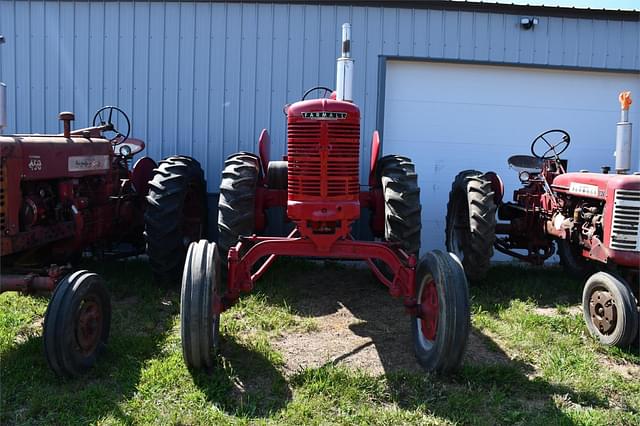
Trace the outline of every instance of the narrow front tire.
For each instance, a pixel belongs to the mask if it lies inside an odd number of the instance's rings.
[[[639,320],[638,305],[635,297],[632,291],[624,280],[606,272],[598,272],[588,279],[583,290],[582,306],[584,319],[591,335],[597,339],[604,345],[625,348],[631,345],[638,335]]]
[[[418,305],[418,316],[411,317],[411,323],[415,352],[418,362],[426,371],[446,374],[454,372],[460,365],[466,348],[470,327],[470,308],[467,281],[462,267],[458,261],[450,254],[436,250],[427,253],[421,258],[416,271],[416,298]]]
[[[43,335],[45,355],[49,366],[57,375],[67,377],[75,377],[79,376],[95,365],[96,361],[107,345],[110,330],[111,314],[110,298],[103,280],[99,275],[85,270],[81,270],[68,275],[59,282],[55,289],[45,315]]]
[[[220,258],[217,245],[204,240],[190,244],[186,257],[182,279],[180,307],[180,325],[183,356],[186,365],[191,369],[210,369],[214,362],[214,357],[218,350],[220,313],[215,311],[214,306],[221,306]]]

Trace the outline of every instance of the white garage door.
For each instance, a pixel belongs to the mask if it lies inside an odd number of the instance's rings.
[[[589,169],[596,172],[602,164],[614,165],[615,126],[619,118],[618,92],[631,89],[636,100],[631,109],[631,120],[635,125],[633,141],[633,170],[638,170],[638,143],[640,131],[640,80],[637,74],[625,74],[475,65],[398,61],[388,61],[386,73],[383,148],[385,154],[401,154],[410,156],[417,164],[423,209],[422,249],[444,248],[444,237],[446,205],[451,184],[457,172],[467,169],[498,172],[505,182],[505,198],[510,200],[513,190],[518,187],[517,174],[506,165],[506,159],[513,154],[530,154],[530,141],[541,132],[556,128],[565,129],[571,136],[571,145],[563,156],[569,160],[569,170]]]

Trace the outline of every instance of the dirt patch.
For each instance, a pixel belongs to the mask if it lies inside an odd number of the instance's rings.
[[[43,331],[44,318],[41,317],[36,319],[30,324],[20,329],[14,339],[14,342],[19,345],[24,343],[33,337],[39,336]]]
[[[613,360],[606,357],[600,358],[600,362],[605,369],[616,372],[626,379],[632,379],[640,381],[640,365],[628,361],[622,360]]]
[[[284,355],[286,375],[292,374],[304,368],[315,368],[328,364],[336,364],[363,370],[375,375],[398,371],[421,371],[414,357],[412,336],[409,317],[405,313],[401,300],[392,298],[385,287],[378,283],[368,270],[350,269],[337,273],[333,270],[328,279],[322,279],[323,273],[315,274],[313,279],[302,279],[306,284],[292,305],[300,315],[315,318],[318,325],[317,331],[307,333],[295,332],[285,334],[271,344]],[[479,364],[508,362],[509,358],[499,350],[486,344],[491,339],[474,331],[470,336],[466,356],[466,362]]]
[[[570,306],[562,309],[563,311],[561,314],[558,309],[554,307],[538,307],[534,309],[534,313],[545,316],[552,316],[569,315],[574,316],[582,313],[582,307],[579,305]]]

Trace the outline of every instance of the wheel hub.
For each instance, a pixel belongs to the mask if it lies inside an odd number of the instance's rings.
[[[617,311],[614,298],[612,296],[607,290],[598,290],[593,292],[589,301],[589,308],[591,320],[600,333],[604,335],[610,334],[615,329],[617,322]]]
[[[87,355],[93,352],[99,343],[102,332],[103,315],[101,306],[96,299],[85,299],[81,304],[78,311],[76,323],[76,340],[83,354]]]
[[[438,324],[439,308],[438,296],[435,281],[432,279],[424,285],[420,301],[420,308],[421,316],[420,325],[422,333],[427,340],[435,341]]]

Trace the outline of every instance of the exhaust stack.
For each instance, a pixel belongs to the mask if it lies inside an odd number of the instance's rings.
[[[7,102],[6,93],[6,85],[0,81],[0,134],[2,133],[4,128],[7,127],[7,107],[6,100]],[[0,45],[5,42],[4,36],[0,35]]]
[[[616,149],[615,154],[616,160],[615,165],[616,173],[621,174],[627,174],[631,168],[631,156],[632,134],[632,123],[629,122],[629,108],[632,102],[631,96],[631,92],[626,91],[619,94],[619,99],[621,106],[621,118],[616,127]]]
[[[351,25],[345,22],[342,26],[342,53],[341,57],[337,59],[336,97],[337,100],[349,101],[349,102],[353,101],[353,67],[354,61],[351,57]]]
[[[0,81],[0,134],[2,133],[4,128],[7,127],[7,120],[6,89],[6,85]]]

